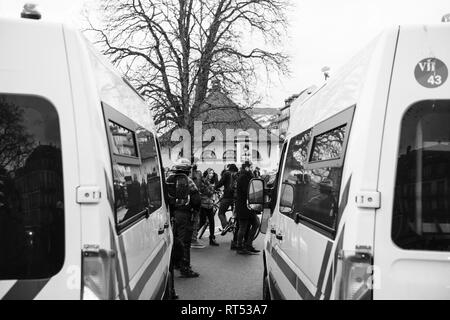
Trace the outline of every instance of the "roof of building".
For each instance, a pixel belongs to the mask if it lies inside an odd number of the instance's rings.
[[[276,121],[279,116],[279,109],[275,108],[255,108],[245,111],[264,128],[268,128],[272,123]]]
[[[201,106],[198,116],[196,116],[196,121],[202,121],[202,133],[209,129],[215,129],[220,130],[225,140],[227,129],[241,130],[245,131],[251,129],[256,130],[257,134],[264,127],[249,114],[253,113],[240,107],[228,97],[229,96],[219,88],[215,87],[210,92]],[[177,142],[179,141],[171,143],[170,138],[175,128],[162,135],[160,139],[162,145],[173,144],[179,143]]]

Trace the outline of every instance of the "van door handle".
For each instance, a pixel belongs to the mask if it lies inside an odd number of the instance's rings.
[[[277,233],[276,235],[276,239],[279,240],[283,240],[283,235],[281,233]]]
[[[272,227],[270,231],[272,234],[276,234],[276,230],[275,227]]]
[[[295,223],[298,224],[299,224],[302,218],[301,214],[300,213],[296,213],[294,219]]]
[[[170,226],[170,225],[167,221],[164,225],[164,229],[168,229]]]
[[[164,234],[165,230],[164,228],[158,230],[158,235],[160,235]]]

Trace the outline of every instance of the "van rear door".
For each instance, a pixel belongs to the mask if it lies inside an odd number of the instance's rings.
[[[78,174],[77,153],[70,86],[63,35],[61,25],[40,21],[0,19],[0,209],[0,299],[80,299],[80,209],[76,201],[76,188],[78,184]]]
[[[448,67],[450,63],[450,25],[401,28],[400,30],[385,124],[379,176],[379,189],[382,199],[382,204],[376,215],[374,259],[374,299],[450,299],[450,99],[450,82],[448,78]]]

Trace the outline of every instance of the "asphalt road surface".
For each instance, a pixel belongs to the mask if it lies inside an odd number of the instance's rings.
[[[226,236],[216,235],[216,239],[220,246],[216,247],[209,246],[208,232],[206,232],[201,241],[207,246],[202,249],[191,248],[191,262],[193,269],[199,273],[201,277],[192,279],[179,277],[179,272],[175,270],[175,290],[181,300],[262,300],[262,295],[263,260],[262,252],[258,255],[240,255],[235,252],[230,250],[230,244],[232,236],[229,232]],[[254,242],[254,247],[262,251],[263,244],[263,235],[260,235]]]

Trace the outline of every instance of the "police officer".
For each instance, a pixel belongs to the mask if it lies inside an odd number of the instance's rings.
[[[185,159],[180,159],[174,167],[171,173],[167,179],[167,183],[172,183],[173,177],[181,174],[186,176],[182,178],[187,179],[189,199],[183,203],[171,203],[171,213],[175,219],[174,235],[180,251],[174,255],[181,257],[174,262],[178,266],[179,264],[181,276],[188,278],[194,278],[199,276],[198,272],[193,271],[190,262],[190,252],[195,214],[199,210],[201,202],[199,191],[195,184],[189,176],[191,171],[191,164],[189,160]]]

